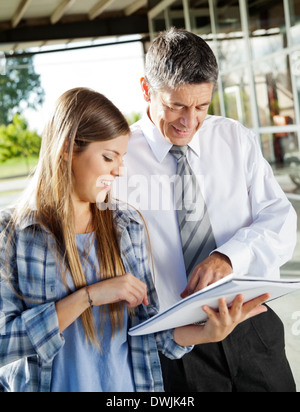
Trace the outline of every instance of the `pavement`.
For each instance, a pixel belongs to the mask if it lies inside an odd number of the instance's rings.
[[[298,392],[300,392],[300,291],[277,300],[271,303],[270,307],[276,312],[283,322],[285,327],[286,343],[286,351],[296,382]],[[298,240],[294,255],[291,261],[281,268],[281,274],[282,278],[292,278],[296,277],[300,279],[300,188],[295,185],[283,168],[283,170],[275,171],[275,175],[279,183],[296,210],[298,217]]]
[[[286,352],[296,381],[298,392],[300,392],[300,292],[297,292],[270,303],[270,306],[278,315],[282,320],[285,326],[286,342]],[[281,271],[282,278],[293,278],[298,277],[300,280],[300,189],[292,181],[286,171],[283,169],[275,171],[275,175],[279,183],[287,195],[296,210],[299,217],[298,224],[298,243],[292,260],[285,265]],[[28,184],[28,179],[23,178],[12,180],[0,181],[0,210],[15,201]]]
[[[20,178],[3,180],[0,179],[0,210],[15,202],[18,198],[22,192],[27,186],[29,181],[28,177],[24,177]]]

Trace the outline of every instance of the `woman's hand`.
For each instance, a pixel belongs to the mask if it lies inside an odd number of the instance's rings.
[[[261,314],[267,312],[267,307],[261,305],[269,299],[270,295],[266,294],[244,304],[244,295],[238,295],[234,301],[230,310],[227,306],[225,299],[220,299],[219,304],[219,311],[217,312],[207,306],[203,307],[204,312],[207,314],[209,319],[205,325],[206,326],[200,326],[192,325],[175,329],[174,335],[174,339],[177,344],[181,346],[191,346],[200,344],[218,342],[222,341],[241,323],[253,317]]]
[[[129,308],[134,308],[144,303],[147,307],[149,304],[147,294],[147,288],[145,284],[131,274],[126,274],[126,275],[106,280],[96,284],[88,287],[89,292],[94,305],[97,306],[125,301]]]
[[[106,280],[88,287],[89,294],[94,306],[98,306],[125,301],[129,308],[133,308],[138,306],[143,303],[148,306],[147,288],[145,284],[130,274],[126,274],[126,275]],[[90,307],[89,298],[85,287],[77,291],[56,303],[56,309],[58,318],[60,333],[61,333],[66,329],[82,315],[82,313]]]

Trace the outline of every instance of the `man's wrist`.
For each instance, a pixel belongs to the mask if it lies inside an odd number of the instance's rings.
[[[232,269],[233,267],[232,263],[229,257],[217,251],[215,253],[214,251],[212,255],[216,255],[221,259],[227,263]]]

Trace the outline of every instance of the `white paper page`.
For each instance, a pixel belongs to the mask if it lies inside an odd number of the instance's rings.
[[[237,278],[232,275],[187,298],[179,302],[170,308],[129,331],[130,336],[136,336],[154,333],[207,320],[207,316],[202,309],[202,305],[207,305],[216,310],[219,306],[219,298],[226,298],[229,307],[238,294],[243,294],[246,302],[266,293],[270,294],[270,301],[300,289],[300,279],[296,280],[272,281],[253,278]]]

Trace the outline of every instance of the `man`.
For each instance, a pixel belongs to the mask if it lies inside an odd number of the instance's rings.
[[[127,179],[119,182],[118,195],[120,199],[126,201],[142,211],[149,229],[155,269],[155,281],[162,309],[189,295],[227,276],[233,272],[239,276],[248,275],[265,278],[279,278],[279,267],[292,257],[296,241],[296,214],[274,178],[271,168],[263,158],[256,136],[237,122],[224,118],[207,115],[218,76],[218,66],[214,55],[208,45],[199,37],[183,30],[172,29],[160,35],[153,43],[146,58],[146,76],[141,79],[142,90],[148,106],[147,113],[142,120],[133,126],[126,162],[128,172]],[[240,326],[224,342],[196,347],[193,352],[179,361],[169,361],[162,356],[161,360],[166,391],[197,391],[201,392],[262,391],[295,391],[295,383],[285,354],[283,324],[270,308],[267,313],[246,322]]]

